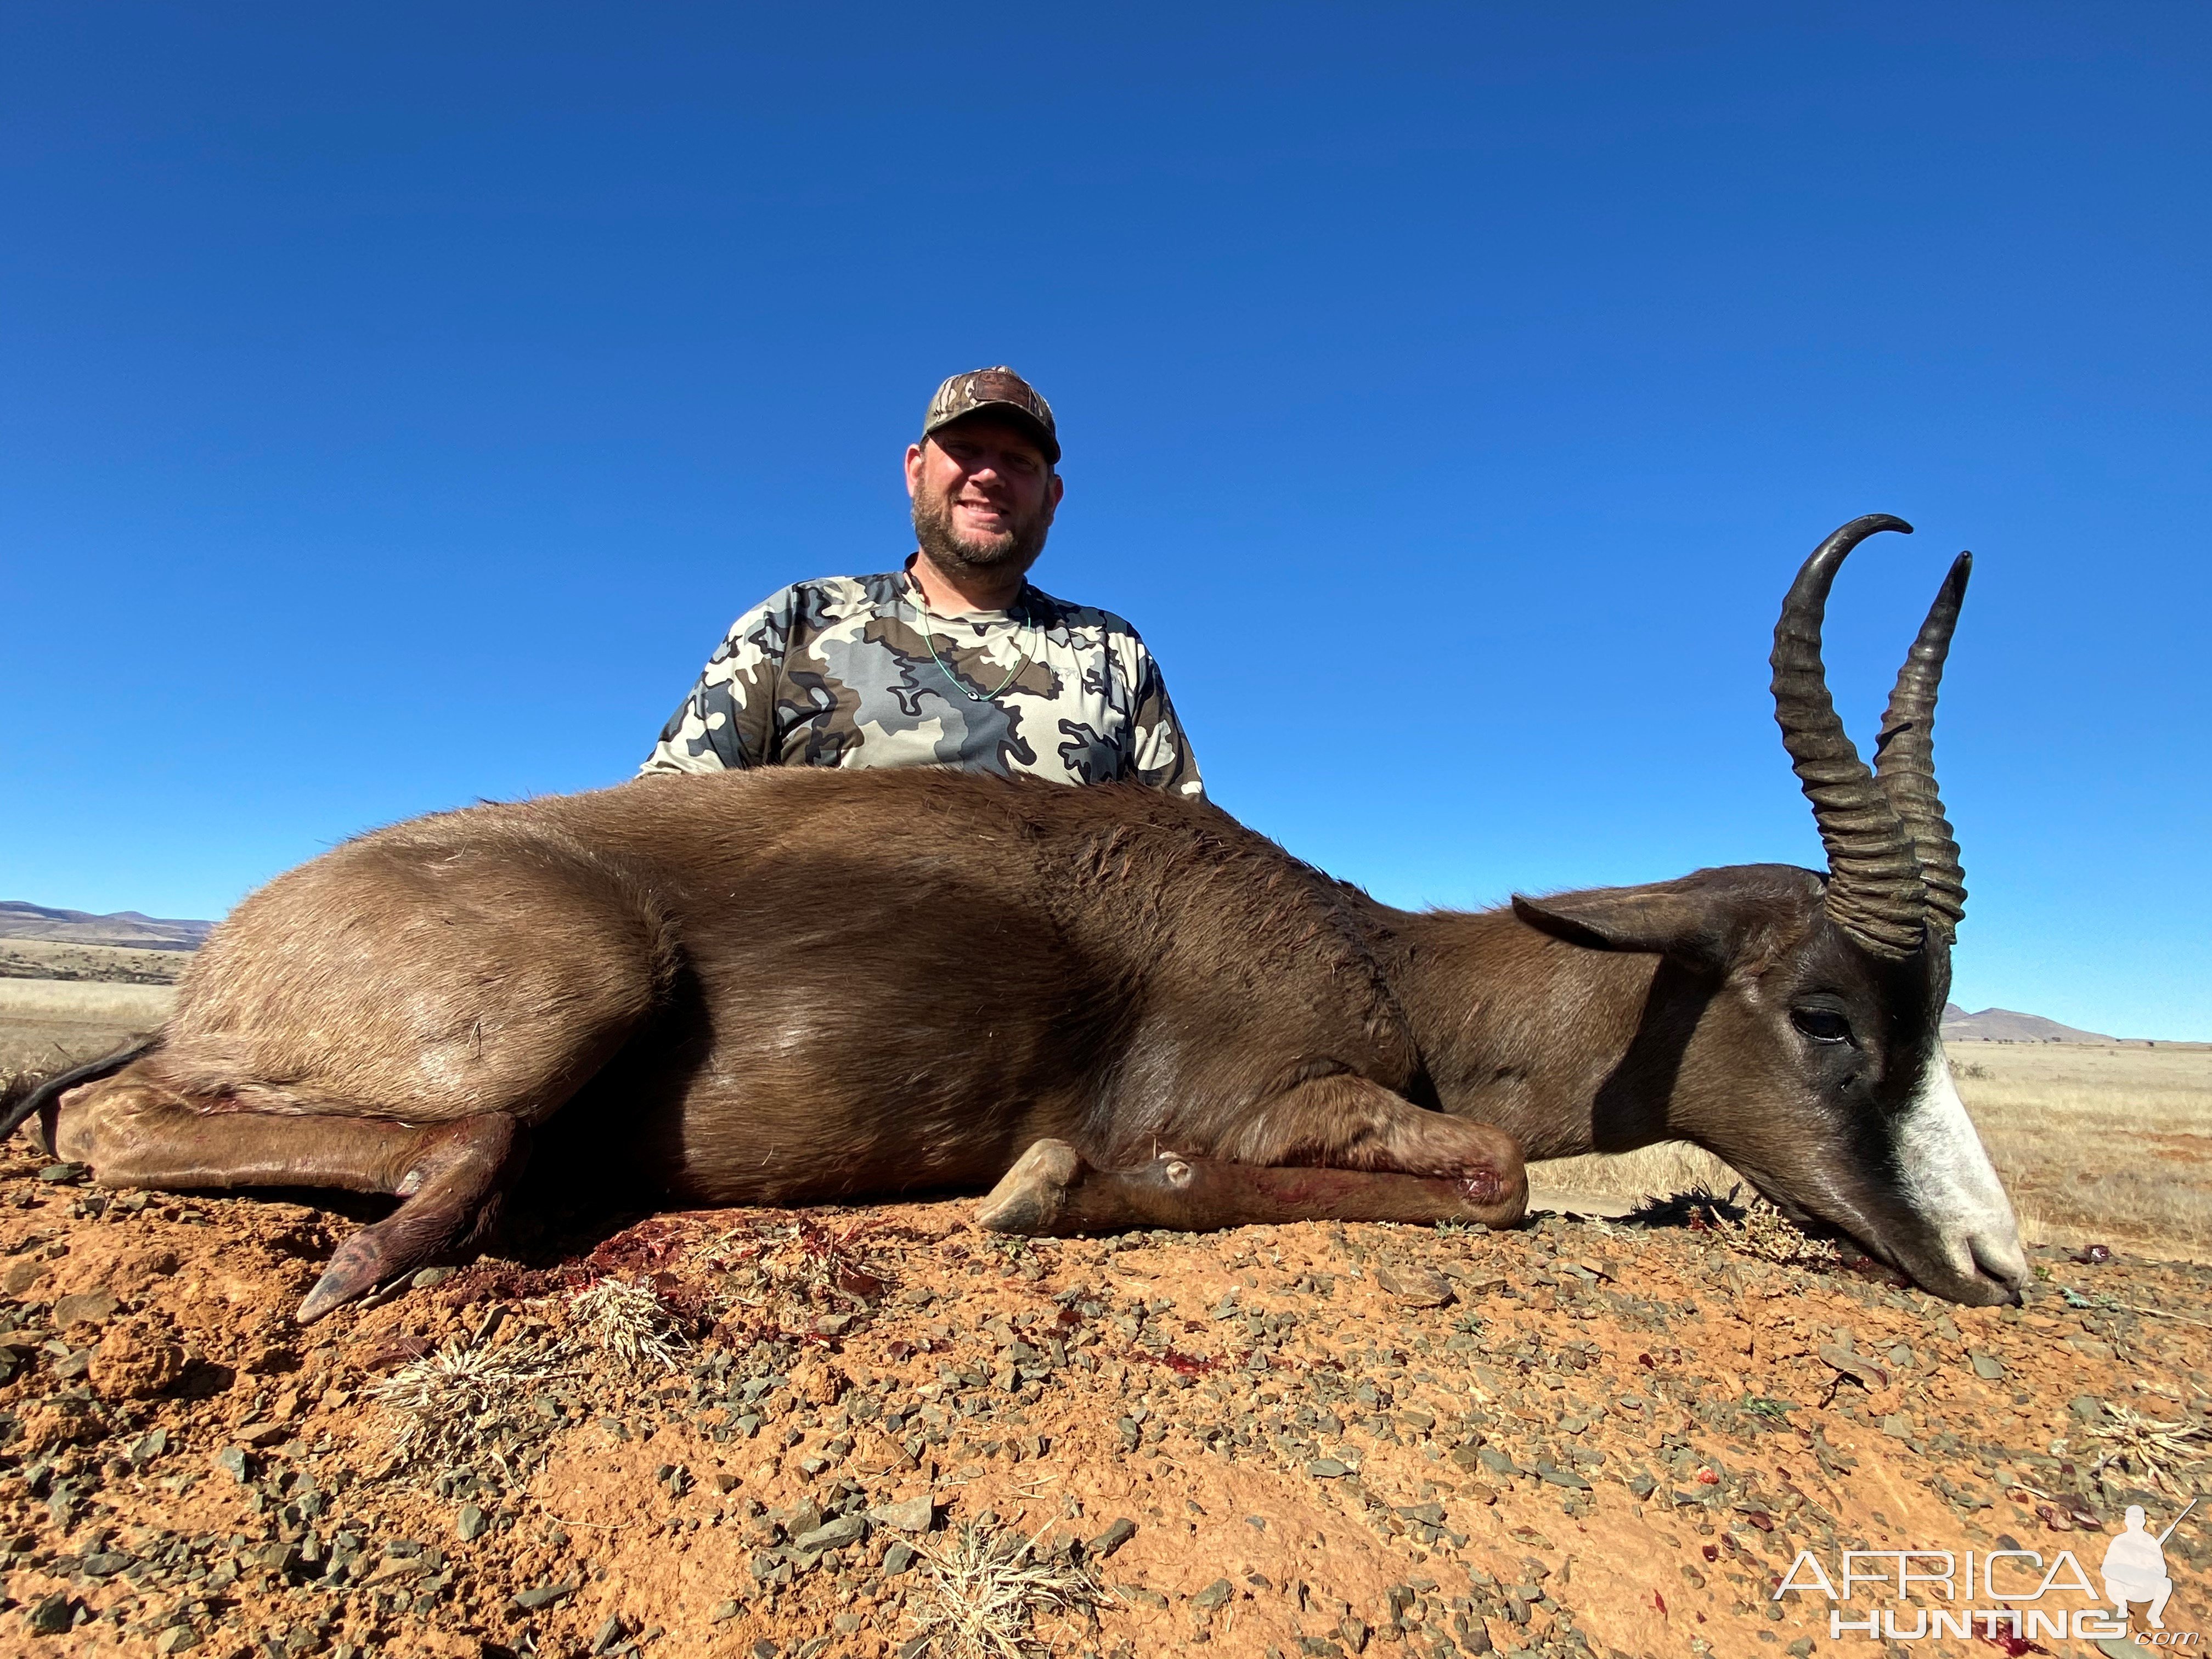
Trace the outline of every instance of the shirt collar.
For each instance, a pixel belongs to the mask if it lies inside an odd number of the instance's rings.
[[[990,623],[1009,621],[1027,625],[1036,623],[1048,608],[1046,596],[1026,580],[1011,607],[1002,611],[966,611],[947,613],[927,611],[913,570],[919,554],[909,554],[896,575],[900,597],[933,617],[949,622]]]

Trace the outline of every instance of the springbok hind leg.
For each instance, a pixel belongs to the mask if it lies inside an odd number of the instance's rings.
[[[390,1217],[346,1238],[295,1316],[303,1325],[343,1303],[441,1257],[469,1252],[483,1240],[495,1220],[501,1201],[528,1158],[528,1133],[516,1119],[489,1113],[416,1131],[392,1193],[404,1200]]]
[[[1525,1185],[1510,1182],[1501,1193],[1462,1177],[1433,1177],[1334,1168],[1267,1166],[1164,1155],[1130,1169],[1103,1170],[1092,1167],[1066,1141],[1042,1139],[1031,1146],[985,1199],[975,1219],[988,1231],[1042,1236],[1067,1236],[1150,1228],[1202,1231],[1243,1225],[1311,1220],[1391,1221],[1422,1224],[1454,1220],[1510,1226],[1525,1212]]]
[[[464,1253],[484,1237],[527,1157],[527,1132],[512,1117],[493,1113],[422,1127],[380,1119],[196,1109],[167,1090],[120,1078],[64,1096],[46,1127],[49,1142],[63,1158],[92,1165],[96,1185],[118,1188],[210,1188],[282,1186],[335,1187],[403,1199],[394,1213],[346,1238],[296,1313],[300,1323],[312,1322],[343,1303],[441,1257]]]

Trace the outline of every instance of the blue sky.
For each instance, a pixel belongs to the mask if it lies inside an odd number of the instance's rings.
[[[2212,889],[2204,867],[2212,434],[2212,10],[2181,3],[2091,8],[2008,3],[1919,7],[1389,5],[1047,9],[527,6],[12,5],[0,25],[0,898],[202,916],[338,838],[425,809],[613,782],[633,769],[732,616],[791,579],[890,567],[909,547],[897,459],[942,374],[1010,361],[1060,412],[1068,496],[1038,580],[1132,617],[1157,650],[1217,799],[1295,850],[1396,902],[1463,904],[1753,860],[1819,860],[1764,690],[1772,612],[1799,557],[1837,522],[1881,509],[1921,527],[1865,546],[1838,586],[1830,659],[1861,743],[1951,552],[1978,559],[1938,727],[1938,760],[1972,886],[1956,994],[2135,1036],[2212,1038]]]

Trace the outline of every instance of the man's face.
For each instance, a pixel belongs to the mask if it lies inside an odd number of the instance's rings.
[[[940,568],[1006,569],[1024,573],[1042,552],[1063,487],[1031,437],[1020,426],[976,415],[947,426],[907,451],[906,469],[916,534],[922,549]]]

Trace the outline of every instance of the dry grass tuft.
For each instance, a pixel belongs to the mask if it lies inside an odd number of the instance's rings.
[[[1711,1234],[1735,1252],[1778,1265],[1819,1268],[1842,1266],[1844,1257],[1832,1240],[1808,1234],[1778,1208],[1760,1197],[1738,1202],[1743,1188],[1737,1183],[1723,1196],[1703,1187],[1649,1201],[1625,1218],[1629,1224],[1647,1226],[1680,1226]]]
[[[1063,1618],[1106,1603],[1104,1589],[1089,1570],[1064,1557],[1036,1553],[1042,1532],[1024,1540],[1019,1534],[971,1524],[942,1551],[922,1547],[926,1593],[915,1618],[918,1634],[941,1644],[945,1659],[1022,1659],[1051,1651],[1036,1628],[1039,1620]]]
[[[386,1408],[392,1419],[392,1472],[414,1464],[417,1473],[431,1478],[453,1468],[518,1479],[542,1455],[525,1414],[535,1393],[549,1382],[577,1375],[568,1346],[531,1335],[491,1347],[477,1347],[460,1340],[407,1364],[364,1391]]]
[[[1717,1213],[1711,1226],[1729,1247],[1744,1255],[1781,1265],[1802,1267],[1835,1267],[1842,1264],[1844,1255],[1832,1240],[1807,1234],[1777,1207],[1762,1199],[1753,1200],[1735,1220]]]
[[[875,1306],[890,1285],[895,1270],[869,1250],[871,1224],[864,1221],[838,1231],[808,1218],[750,1235],[732,1234],[717,1243],[710,1266],[730,1274],[736,1304],[765,1312],[787,1310],[856,1314]]]
[[[570,1295],[567,1304],[569,1320],[579,1338],[632,1371],[657,1367],[671,1372],[680,1369],[679,1352],[688,1345],[672,1311],[652,1287],[625,1279],[608,1276]]]
[[[2204,1461],[2197,1443],[2212,1437],[2212,1431],[2204,1422],[2185,1419],[2170,1422],[2157,1422],[2125,1407],[2111,1407],[2112,1422],[2089,1428],[2090,1437],[2106,1443],[2108,1448],[2093,1466],[2093,1473],[2101,1474],[2106,1468],[2131,1468],[2161,1492],[2171,1493],[2177,1490],[2171,1481],[2175,1470],[2192,1468]]]
[[[392,1455],[389,1474],[408,1470],[425,1482],[460,1468],[514,1483],[542,1462],[548,1446],[540,1407],[548,1385],[586,1376],[611,1359],[628,1373],[680,1370],[684,1339],[675,1315],[649,1285],[609,1276],[567,1297],[568,1330],[558,1337],[545,1334],[534,1320],[528,1333],[493,1346],[460,1339],[408,1364],[364,1390],[388,1415]]]

